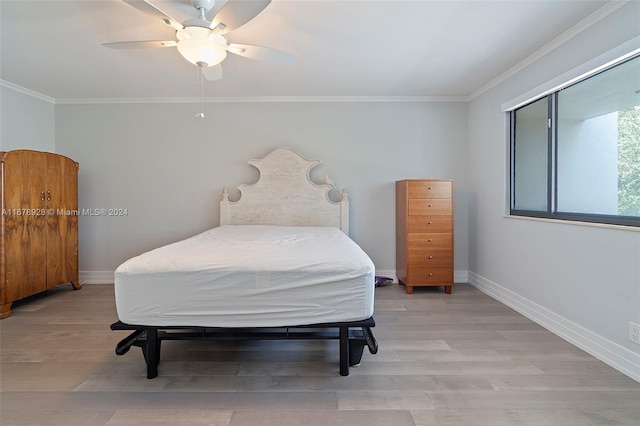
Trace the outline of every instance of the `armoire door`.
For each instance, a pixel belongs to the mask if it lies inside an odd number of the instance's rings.
[[[64,283],[73,282],[78,285],[78,200],[77,163],[63,156],[49,155],[46,161],[46,195],[47,223],[46,231],[47,239],[47,288],[52,288]]]
[[[3,303],[8,303],[46,290],[46,257],[47,245],[46,234],[45,185],[46,153],[18,151],[6,154],[4,161],[5,220],[6,292],[2,298]]]

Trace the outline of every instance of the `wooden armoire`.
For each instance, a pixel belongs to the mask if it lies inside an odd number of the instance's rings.
[[[453,204],[453,180],[432,180],[414,179],[396,182],[396,270],[399,281],[406,286],[407,293],[412,294],[414,286],[444,286],[446,294],[450,294],[454,281],[454,263],[453,240],[454,235]]]
[[[78,163],[62,155],[30,150],[16,150],[0,153],[1,192],[0,255],[0,318],[11,316],[11,306],[14,301],[45,291],[61,284],[71,283],[75,290],[81,287],[78,276]]]

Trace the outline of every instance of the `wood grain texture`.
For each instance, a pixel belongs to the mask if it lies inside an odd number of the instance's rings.
[[[407,196],[411,199],[450,199],[453,189],[453,185],[452,181],[444,180],[430,180],[425,184],[425,180],[407,180]]]
[[[69,282],[79,285],[78,272],[78,182],[77,178],[78,172],[78,164],[68,158],[61,156],[48,156],[47,160],[46,181],[47,179],[46,207],[48,212],[47,221],[47,289]]]
[[[453,182],[449,180],[405,180],[396,182],[396,266],[398,279],[406,288],[407,293],[412,294],[414,286],[444,286],[446,293],[450,293],[453,285],[453,269],[454,265],[453,250]]]
[[[1,154],[2,174],[2,220],[0,270],[0,318],[7,318],[11,313],[11,304],[15,301],[67,282],[72,282],[75,288],[80,288],[78,277],[78,164],[69,158],[56,154],[27,150],[15,150]]]
[[[42,214],[46,206],[42,195],[46,185],[45,174],[46,154],[32,151],[12,151],[3,155],[3,191],[5,223],[6,264],[6,285],[2,285],[3,304],[46,290],[46,214]]]
[[[287,425],[388,426],[466,425],[533,426],[561,425],[632,426],[640,416],[640,384],[468,285],[456,284],[456,292],[448,295],[433,287],[419,287],[409,296],[401,285],[390,285],[376,289],[375,333],[381,348],[374,357],[365,350],[363,363],[346,377],[337,375],[337,341],[261,341],[245,342],[165,341],[158,379],[146,380],[144,360],[139,347],[120,357],[114,354],[114,346],[127,333],[109,331],[109,324],[116,320],[113,285],[87,285],[80,293],[61,286],[15,303],[14,314],[2,322],[0,337],[0,425],[121,425],[144,424],[162,425],[277,426]]]

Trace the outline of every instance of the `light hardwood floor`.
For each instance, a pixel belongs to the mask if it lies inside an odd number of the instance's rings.
[[[416,288],[412,296],[396,285],[376,289],[375,332],[380,348],[378,355],[364,354],[362,364],[347,377],[339,377],[337,341],[195,342],[176,341],[164,343],[158,379],[148,380],[140,349],[134,347],[125,356],[115,356],[114,346],[127,333],[110,331],[109,325],[116,320],[113,285],[87,285],[75,292],[68,285],[15,304],[12,316],[0,322],[0,425],[208,425],[329,426],[480,425],[627,425],[640,425],[640,384],[594,358],[470,286],[457,284],[450,296],[436,288]]]

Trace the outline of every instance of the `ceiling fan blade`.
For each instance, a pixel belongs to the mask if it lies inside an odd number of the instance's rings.
[[[272,63],[283,64],[292,64],[297,62],[298,56],[292,53],[272,48],[253,45],[230,43],[227,49],[230,52],[248,58]]]
[[[177,30],[180,30],[184,28],[183,25],[146,0],[123,0],[124,2],[137,9],[149,15],[162,20],[166,24],[172,27]]]
[[[222,67],[219,63],[217,65],[204,68],[203,69],[202,71],[205,78],[209,81],[219,80],[222,79],[223,75]]]
[[[104,43],[103,46],[114,49],[128,49],[149,48],[153,48],[176,47],[178,42],[174,41],[126,41],[124,42],[120,42]]]
[[[216,29],[217,32],[224,34],[247,23],[255,17],[267,7],[271,2],[271,0],[229,0],[220,10],[213,19],[210,26],[211,29]]]

